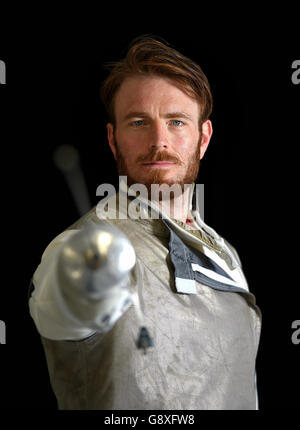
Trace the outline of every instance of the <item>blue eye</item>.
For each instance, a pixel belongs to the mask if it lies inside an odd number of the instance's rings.
[[[170,122],[175,123],[177,123],[173,125],[177,126],[182,126],[183,124],[183,122],[179,120],[173,120]],[[178,124],[179,123],[181,124]]]
[[[137,120],[135,121],[134,121],[131,123],[132,125],[137,127],[141,125],[142,125],[143,121],[144,120]]]

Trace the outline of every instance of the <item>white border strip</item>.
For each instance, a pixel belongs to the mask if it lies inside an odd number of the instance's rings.
[[[196,282],[193,280],[176,277],[175,280],[175,281],[177,292],[189,294],[197,294]]]
[[[225,284],[230,285],[237,287],[239,287],[239,285],[234,281],[232,281],[225,277],[209,269],[207,269],[197,264],[193,263],[191,264],[193,272],[194,271],[197,271],[204,274],[206,276],[219,282],[221,282]]]

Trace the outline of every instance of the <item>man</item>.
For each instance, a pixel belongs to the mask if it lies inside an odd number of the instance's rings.
[[[95,302],[81,306],[75,297],[63,300],[60,291],[68,289],[57,277],[57,267],[62,247],[89,224],[101,225],[104,212],[99,207],[93,209],[49,244],[33,277],[30,311],[41,337],[45,352],[52,386],[61,409],[255,409],[257,405],[255,379],[255,363],[260,334],[261,316],[243,274],[238,256],[233,247],[202,221],[195,205],[195,184],[200,162],[208,146],[212,133],[212,125],[209,117],[212,107],[212,97],[207,79],[198,65],[165,44],[150,37],[141,37],[133,42],[125,59],[115,64],[102,87],[102,98],[109,116],[107,128],[108,141],[123,180],[115,202],[119,212],[127,215],[133,198],[140,203],[139,209],[145,216],[107,217],[105,222],[115,227],[131,241],[136,255],[136,262],[128,280],[128,290],[133,294],[112,294],[101,300],[95,317]],[[141,315],[150,337],[146,354],[141,353],[136,346],[139,322],[137,314]],[[163,193],[151,194],[153,184],[175,187],[175,192],[167,195]],[[142,186],[140,196],[132,191],[135,184]],[[66,297],[73,296],[70,289]]]

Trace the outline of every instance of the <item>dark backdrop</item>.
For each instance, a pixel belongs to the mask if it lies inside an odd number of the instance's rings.
[[[97,204],[96,187],[102,183],[117,183],[115,164],[107,144],[105,114],[99,98],[99,84],[107,76],[102,63],[124,57],[129,41],[143,33],[161,36],[176,49],[200,64],[210,81],[214,98],[214,110],[211,118],[214,129],[212,140],[201,165],[198,183],[205,183],[205,221],[235,246],[239,253],[249,285],[263,314],[263,325],[257,365],[260,408],[295,408],[297,404],[299,346],[291,343],[291,322],[299,318],[299,288],[295,273],[297,269],[297,188],[299,129],[299,86],[291,82],[291,63],[300,57],[292,16],[263,16],[256,12],[247,20],[250,10],[239,13],[238,18],[217,11],[197,16],[191,21],[192,10],[180,16],[180,9],[176,18],[167,15],[160,23],[156,17],[146,22],[142,19],[117,23],[115,15],[98,14],[94,20],[75,21],[67,15],[63,17],[41,14],[37,21],[29,13],[22,25],[12,19],[1,36],[0,58],[7,63],[7,85],[0,85],[1,121],[1,144],[3,260],[0,296],[0,319],[6,322],[8,343],[0,350],[1,380],[1,407],[42,408],[56,409],[56,402],[50,386],[43,350],[27,307],[27,291],[30,279],[40,260],[42,252],[50,241],[78,218],[77,209],[62,175],[52,163],[53,149],[64,143],[72,144],[78,149],[92,204]],[[218,12],[221,24],[214,18]],[[4,14],[1,18],[3,25],[6,19]]]

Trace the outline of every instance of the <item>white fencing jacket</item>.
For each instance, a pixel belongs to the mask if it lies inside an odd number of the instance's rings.
[[[234,248],[201,220],[190,202],[192,225],[165,216],[159,219],[105,219],[127,235],[135,250],[137,262],[127,281],[129,290],[115,291],[106,300],[78,307],[65,301],[62,296],[56,274],[57,260],[62,247],[71,236],[88,224],[102,222],[96,207],[59,235],[46,247],[32,280],[33,290],[29,301],[30,313],[40,334],[46,356],[50,379],[60,409],[149,410],[177,409],[182,410],[211,409],[258,409],[255,375],[255,364],[261,329],[261,314],[249,289],[237,254]],[[141,324],[147,328],[154,344],[145,354],[135,346]],[[102,315],[106,315],[105,322],[97,330],[89,323],[95,314],[100,322]],[[129,191],[122,186],[116,197],[117,206],[120,210],[120,194]],[[149,201],[141,200],[141,210],[149,213]],[[126,195],[126,211],[132,199]]]

